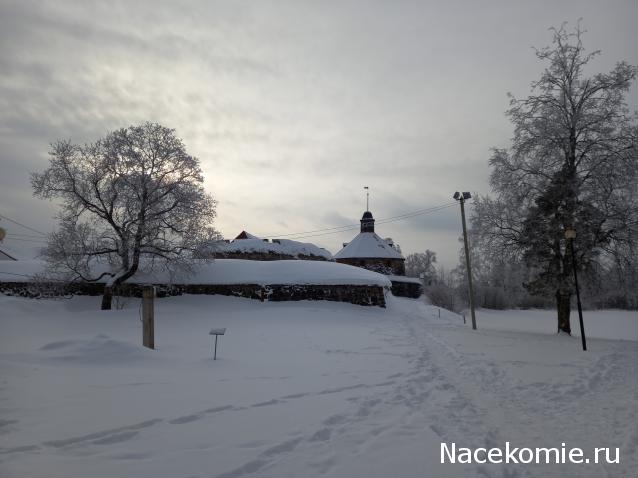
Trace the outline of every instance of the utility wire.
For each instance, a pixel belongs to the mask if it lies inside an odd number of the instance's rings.
[[[296,233],[282,234],[277,234],[263,235],[267,237],[299,239],[340,233],[358,229],[361,226],[358,224],[352,224],[341,226],[314,230]],[[456,205],[455,201],[428,208],[422,209],[399,215],[380,219],[375,221],[375,224],[384,224],[403,220],[422,215],[430,214]]]
[[[292,238],[293,240],[309,238],[328,235],[357,230],[360,228],[360,225],[355,225],[347,229],[342,230],[309,235],[300,236],[296,236]],[[412,216],[395,219],[389,220],[382,222],[376,222],[375,220],[375,225],[380,224],[384,224],[397,221],[402,220],[408,219],[412,217],[417,217],[416,216]],[[436,212],[440,210],[454,206],[454,203],[443,208],[438,209],[430,212],[431,213]],[[428,213],[422,213],[419,215],[424,215]]]
[[[14,273],[2,271],[0,271],[0,274],[4,274],[16,276],[27,277],[33,277],[25,274]]]
[[[267,237],[298,239],[328,235],[351,231],[360,228],[359,224],[351,224],[347,225],[285,234],[275,234],[259,235]],[[429,214],[454,206],[456,202],[451,202],[428,208],[421,209],[395,216],[379,219],[374,222],[377,224],[385,224],[412,218],[417,216]],[[0,217],[10,222],[36,233],[41,236],[35,236],[27,234],[12,233],[7,235],[6,239],[10,240],[28,242],[46,242],[45,238],[47,234],[0,214]]]
[[[25,225],[19,222],[0,214],[0,218],[4,219],[12,223],[34,232],[35,232],[43,236],[47,236],[47,234],[43,232]]]
[[[6,241],[29,242],[41,244],[43,244],[47,243],[47,240],[43,238],[44,239],[31,239],[21,238],[9,237],[5,237],[4,241]]]
[[[43,237],[39,235],[28,234],[14,233],[8,233],[7,232],[6,237],[11,238],[28,238],[43,239]]]
[[[422,212],[417,212],[404,214],[404,215],[386,219],[380,219],[379,221],[375,221],[375,223],[384,224],[398,221],[402,220],[407,219],[421,215],[425,215],[431,213],[437,212],[441,210],[449,208],[456,205],[456,203],[448,203],[448,204],[435,207],[429,209],[429,210]]]
[[[309,234],[303,233],[287,234],[288,238],[292,240],[299,239],[303,239],[311,237],[327,236],[333,234],[338,234],[344,232],[353,231],[359,229],[360,225],[358,224],[352,224],[347,226],[341,226],[340,230],[333,230],[337,228],[318,229],[315,231],[307,231],[310,232],[317,232],[317,234]],[[401,221],[414,217],[429,214],[454,206],[456,204],[453,203],[435,207],[427,210],[417,211],[414,212],[377,220],[374,224],[387,224],[392,222]],[[272,235],[272,237],[278,238],[283,236]],[[321,232],[323,231],[329,231],[327,232]]]

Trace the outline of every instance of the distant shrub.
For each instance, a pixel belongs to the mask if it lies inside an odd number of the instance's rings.
[[[452,288],[442,283],[439,283],[429,286],[425,290],[425,294],[429,299],[432,305],[455,311],[460,308],[461,302],[457,299],[455,290]]]
[[[503,310],[510,308],[510,304],[502,288],[496,287],[485,287],[480,290],[480,294],[478,294],[478,303],[479,307],[498,310]]]

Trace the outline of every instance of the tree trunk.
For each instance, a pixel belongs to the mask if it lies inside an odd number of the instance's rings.
[[[101,310],[111,310],[112,306],[113,288],[112,286],[105,286],[103,295],[102,299]]]
[[[138,269],[139,263],[139,253],[137,253],[136,257],[132,266],[124,273],[116,276],[118,277],[109,284],[111,285],[105,285],[104,290],[101,307],[102,310],[112,310],[112,300],[114,293],[118,293],[121,291],[119,289],[121,284],[134,275]]]
[[[557,306],[558,326],[558,333],[562,332],[561,331],[571,335],[570,318],[570,308],[571,294],[558,290],[556,293]]]

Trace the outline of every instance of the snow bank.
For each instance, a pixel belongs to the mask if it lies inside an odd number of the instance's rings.
[[[254,261],[234,259],[218,259],[213,262],[202,264],[196,267],[193,275],[187,275],[177,276],[172,279],[172,283],[195,284],[256,284],[261,285],[284,284],[288,285],[299,284],[332,285],[377,285],[383,287],[390,287],[391,283],[386,276],[360,268],[332,262],[318,261],[289,260],[275,261]],[[162,273],[150,275],[141,274],[133,278],[138,281],[169,281],[170,277]]]
[[[417,278],[404,276],[388,275],[387,277],[392,281],[403,282],[408,283],[412,283],[421,285],[422,281],[421,280]]]
[[[41,355],[45,356],[50,360],[81,364],[103,364],[107,363],[116,364],[130,364],[136,361],[151,358],[148,351],[131,342],[113,339],[106,334],[101,333],[89,338],[48,342],[38,349]]]
[[[171,274],[164,268],[151,273],[139,272],[127,282],[134,283],[212,284],[222,284],[293,285],[297,284],[316,285],[374,285],[382,287],[391,287],[391,282],[386,276],[360,268],[328,261],[285,260],[279,261],[256,261],[233,259],[219,259],[209,262],[203,262],[195,266],[192,274]],[[0,281],[9,282],[29,282],[34,275],[42,273],[45,265],[43,261],[35,260],[31,261],[7,261],[0,264]]]

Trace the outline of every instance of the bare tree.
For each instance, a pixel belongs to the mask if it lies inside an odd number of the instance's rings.
[[[101,309],[110,309],[113,292],[142,267],[153,269],[158,260],[164,267],[188,265],[192,252],[201,242],[217,235],[211,225],[215,215],[215,200],[202,188],[203,178],[199,160],[186,152],[184,145],[173,130],[151,122],[114,131],[94,143],[79,145],[64,140],[52,144],[49,167],[43,173],[32,173],[31,180],[35,196],[47,199],[60,199],[62,204],[59,214],[60,226],[58,231],[50,235],[45,257],[56,271],[66,271],[68,279],[94,282],[107,279]]]
[[[436,253],[428,249],[423,253],[417,253],[409,254],[406,258],[405,264],[406,270],[406,275],[412,277],[421,277],[422,273],[426,285],[432,285],[432,283],[436,281],[436,276],[437,272],[435,268],[436,258]]]
[[[638,211],[634,190],[638,178],[637,155],[637,126],[626,105],[624,97],[637,73],[637,68],[620,61],[610,73],[585,77],[585,68],[600,52],[586,53],[581,40],[583,32],[578,24],[574,32],[567,32],[565,25],[553,30],[553,46],[536,51],[537,57],[548,64],[539,80],[532,83],[532,95],[524,99],[511,98],[508,115],[515,127],[511,149],[495,149],[489,163],[493,169],[490,180],[495,196],[478,198],[472,223],[484,244],[494,254],[504,251],[526,261],[535,276],[526,286],[534,293],[554,296],[557,304],[558,330],[570,333],[570,300],[573,293],[573,265],[564,233],[567,228],[577,230],[576,248],[579,267],[587,268],[603,254],[611,253],[634,241]]]

